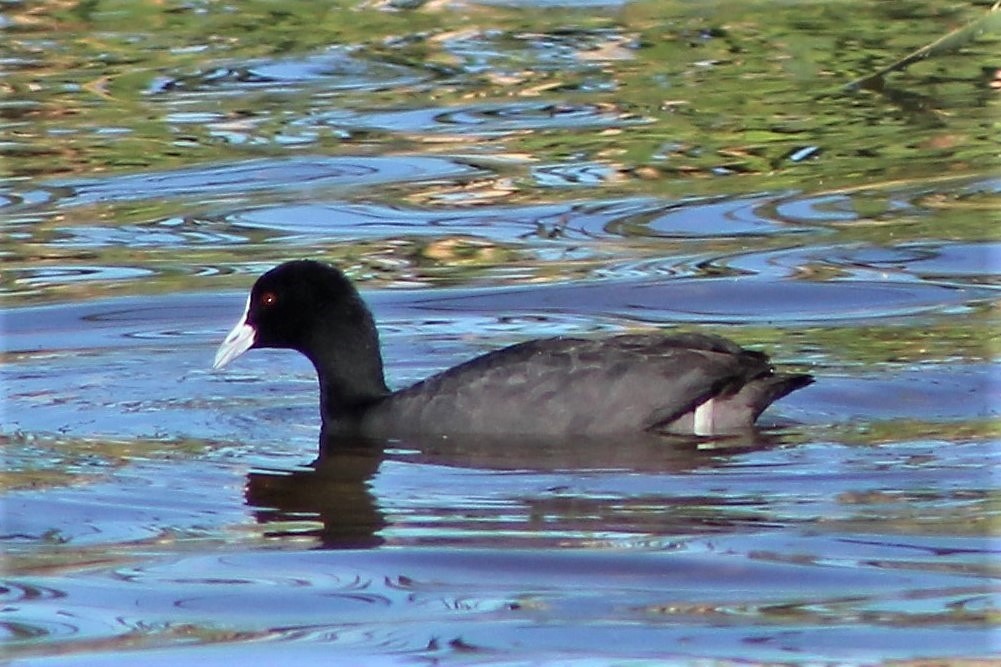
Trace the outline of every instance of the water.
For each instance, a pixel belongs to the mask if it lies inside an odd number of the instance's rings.
[[[118,12],[11,8],[2,22],[5,78],[16,94],[4,107],[2,324],[4,573],[0,636],[11,664],[231,664],[235,661],[367,664],[657,664],[703,660],[799,663],[977,659],[996,655],[998,406],[997,317],[997,179],[988,135],[998,104],[977,73],[992,42],[896,76],[887,95],[817,96],[817,90],[865,72],[864,55],[886,62],[941,35],[941,9],[918,2],[900,17],[859,2],[849,22],[820,3],[731,9],[635,2],[564,8],[558,3],[470,4],[464,14],[390,4],[336,5],[320,18],[305,4],[280,15],[249,1],[237,16],[210,2],[171,12],[140,2]],[[488,350],[543,335],[689,330],[722,332],[818,379],[766,412],[758,436],[725,442],[482,440],[392,441],[381,451],[341,450],[317,465],[316,381],[309,363],[287,351],[254,351],[220,374],[208,370],[215,348],[240,312],[253,277],[281,260],[304,255],[334,261],[357,280],[379,323],[390,384],[398,387]],[[824,46],[863,37],[881,46],[838,51]]]

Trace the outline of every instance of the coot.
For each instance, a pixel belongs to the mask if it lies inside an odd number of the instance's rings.
[[[303,353],[313,364],[318,374],[324,437],[374,437],[473,435],[589,436],[649,432],[707,436],[747,431],[770,403],[814,381],[810,375],[775,373],[766,355],[743,348],[720,336],[690,333],[676,335],[630,334],[598,339],[565,337],[531,340],[482,355],[397,392],[391,392],[385,383],[378,336],[372,315],[351,282],[336,268],[316,261],[301,260],[284,263],[263,274],[253,286],[243,316],[221,344],[213,368],[221,368],[250,348],[289,348]]]

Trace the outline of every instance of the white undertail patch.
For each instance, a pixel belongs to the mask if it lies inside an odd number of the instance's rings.
[[[693,434],[701,436],[706,436],[713,435],[714,431],[714,406],[715,400],[711,398],[696,406],[694,411],[693,420]]]

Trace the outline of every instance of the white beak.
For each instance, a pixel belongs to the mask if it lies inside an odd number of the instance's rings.
[[[249,298],[243,315],[221,344],[216,353],[212,369],[220,369],[242,354],[252,346],[256,337],[256,331],[247,321],[250,302]]]

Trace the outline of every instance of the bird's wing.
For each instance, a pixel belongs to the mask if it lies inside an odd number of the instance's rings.
[[[709,336],[681,336],[628,335],[599,340],[560,338],[531,341],[492,352],[443,372],[393,396],[391,410],[373,412],[374,419],[393,419],[387,428],[429,432],[582,434],[636,432],[670,421],[718,392],[737,391],[748,379],[770,371],[766,358],[756,353],[746,353],[730,341]]]

